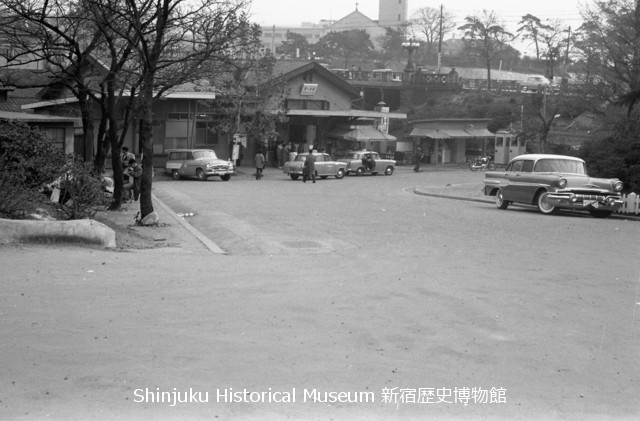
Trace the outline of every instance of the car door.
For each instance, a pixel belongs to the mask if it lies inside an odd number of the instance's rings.
[[[323,171],[323,175],[334,175],[336,172],[336,164],[332,161],[330,156],[327,154],[322,154],[324,167]]]
[[[518,202],[520,191],[519,180],[520,174],[522,170],[523,160],[513,160],[507,167],[504,176],[505,181],[501,187],[502,193],[504,200]]]
[[[326,174],[326,163],[324,162],[324,158],[323,154],[315,154],[315,167],[316,173],[319,177]]]
[[[190,176],[195,176],[197,163],[194,159],[193,152],[188,152],[186,153],[185,160],[185,175]]]
[[[540,177],[535,173],[533,171],[535,161],[532,159],[524,159],[522,162],[522,167],[520,171],[516,176],[518,186],[517,193],[517,201],[524,203],[532,203],[536,193],[541,184]]]

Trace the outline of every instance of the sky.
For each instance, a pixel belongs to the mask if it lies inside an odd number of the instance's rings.
[[[528,1],[506,0],[443,0],[439,1],[425,0],[408,0],[409,18],[416,9],[427,7],[439,9],[440,5],[444,5],[444,9],[452,13],[460,24],[464,24],[464,17],[471,15],[480,16],[483,9],[494,10],[507,29],[514,32],[523,15],[531,14],[543,19],[558,19],[575,28],[581,24],[580,14],[581,6],[590,0],[536,0]],[[378,0],[251,0],[252,4],[250,10],[253,22],[263,25],[284,25],[299,26],[303,22],[317,23],[324,19],[338,20],[356,10],[356,2],[359,11],[373,20],[378,20]]]

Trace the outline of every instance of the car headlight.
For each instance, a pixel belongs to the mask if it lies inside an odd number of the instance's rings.
[[[624,185],[622,181],[616,181],[614,184],[613,189],[614,187],[614,191],[618,192],[622,190]]]
[[[558,186],[563,189],[567,186],[567,180],[563,178],[559,178],[561,179],[558,182]]]

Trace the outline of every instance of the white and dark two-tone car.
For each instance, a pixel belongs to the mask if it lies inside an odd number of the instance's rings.
[[[621,194],[623,182],[618,179],[597,178],[588,176],[585,161],[576,157],[544,154],[528,154],[515,157],[508,164],[504,170],[487,172],[484,181],[484,195],[494,196],[496,205],[500,209],[507,209],[511,203],[519,203],[535,205],[542,214],[551,214],[561,209],[586,210],[594,217],[607,218],[622,205]]]
[[[215,151],[207,149],[173,149],[167,151],[168,155],[167,161],[165,165],[165,172],[170,175],[175,179],[196,177],[199,180],[206,181],[209,177],[218,176],[224,181],[228,181],[235,172],[235,166],[230,160],[226,161],[218,158]]]
[[[333,161],[330,155],[325,153],[314,152],[316,177],[319,177],[323,179],[333,176],[337,179],[342,179],[346,173],[346,164],[342,162]],[[295,159],[284,164],[283,169],[284,174],[288,175],[292,180],[296,180],[302,177],[304,163],[308,154],[308,153],[297,154]]]

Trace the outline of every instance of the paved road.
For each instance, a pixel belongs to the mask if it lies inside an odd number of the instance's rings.
[[[415,174],[405,168],[390,176],[318,180],[316,184],[293,182],[272,169],[258,182],[245,173],[228,181],[176,181],[156,176],[155,193],[178,213],[195,212],[190,222],[229,253],[225,255],[170,249],[116,252],[66,247],[0,248],[0,265],[6,268],[0,288],[0,368],[0,419],[194,420],[324,420],[513,419],[532,420],[637,419],[640,409],[640,276],[638,263],[640,224],[620,219],[601,220],[575,214],[547,217],[525,207],[499,211],[491,204],[412,195],[413,187],[478,189],[484,174],[467,171],[432,171]],[[176,404],[140,401],[140,391],[181,392],[209,392],[209,402]],[[375,402],[304,402],[304,389],[325,393],[374,393]],[[223,402],[217,396],[233,388],[241,400],[255,392],[265,397],[257,402]],[[270,392],[284,393],[296,389],[296,402],[267,402]]]

